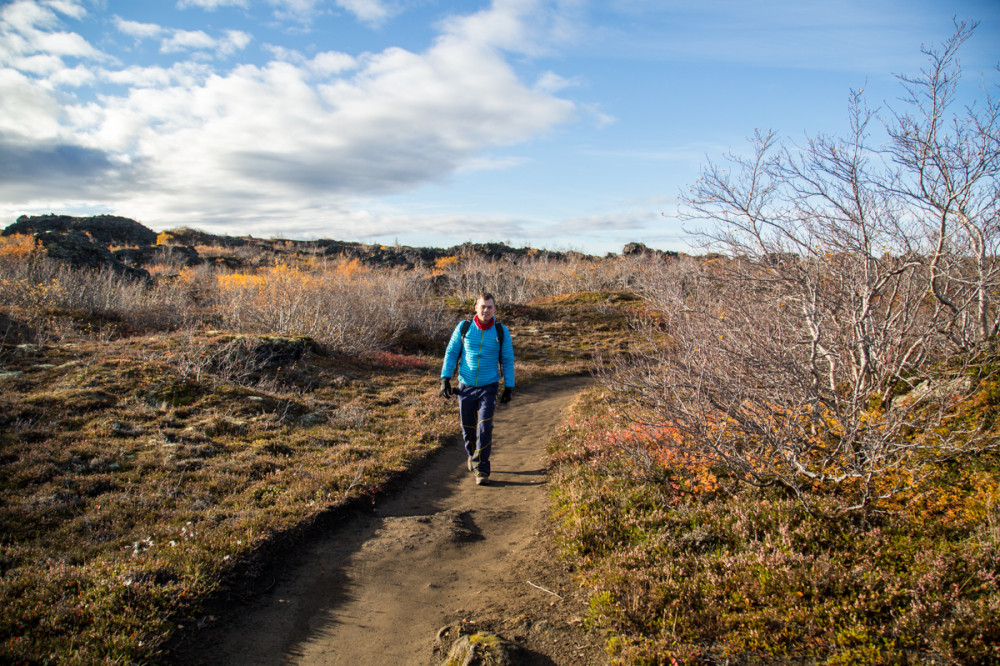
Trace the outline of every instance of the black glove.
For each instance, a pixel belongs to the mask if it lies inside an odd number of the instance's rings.
[[[505,404],[509,403],[513,396],[514,392],[513,387],[504,387],[503,391],[499,400],[500,404]]]
[[[440,396],[446,398],[451,398],[454,394],[450,382],[450,378],[445,377],[441,379],[441,383]]]

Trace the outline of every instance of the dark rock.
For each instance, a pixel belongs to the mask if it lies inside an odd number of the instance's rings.
[[[151,263],[169,263],[174,264],[178,263],[185,266],[195,266],[204,262],[194,247],[182,245],[161,245],[133,248],[127,248],[116,250],[112,253],[119,261],[132,266],[145,266]]]
[[[644,256],[653,256],[665,259],[678,257],[680,253],[673,251],[665,251],[653,249],[640,242],[630,242],[623,247],[622,256],[633,256],[637,255]]]
[[[126,265],[119,260],[105,247],[81,231],[45,231],[34,235],[50,258],[67,263],[76,268],[98,269],[106,267],[121,275],[136,279],[150,279],[150,274],[143,269]]]
[[[164,231],[164,237],[167,244],[175,245],[193,246],[197,245],[223,247],[240,247],[255,243],[252,239],[216,235],[185,227]]]
[[[97,242],[105,246],[116,245],[151,245],[156,242],[157,234],[153,231],[132,219],[110,215],[100,215],[89,217],[79,217],[49,214],[38,216],[20,216],[15,223],[4,229],[1,235],[24,234],[36,234],[49,231],[54,232],[65,232],[70,231],[86,233]]]

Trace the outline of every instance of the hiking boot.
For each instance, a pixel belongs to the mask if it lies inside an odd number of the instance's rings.
[[[490,485],[489,477],[477,475],[475,479],[476,485],[483,486]]]

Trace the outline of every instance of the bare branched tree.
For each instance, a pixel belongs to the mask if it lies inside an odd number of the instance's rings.
[[[756,132],[749,155],[729,154],[723,164],[710,163],[692,189],[687,219],[711,222],[700,232],[709,246],[725,256],[680,275],[651,276],[646,296],[662,316],[643,351],[620,363],[614,378],[617,397],[632,403],[632,413],[680,432],[683,441],[748,483],[788,487],[805,501],[810,488],[836,487],[850,509],[862,509],[914,482],[925,462],[998,445],[983,425],[937,437],[935,427],[972,386],[968,381],[927,390],[928,367],[954,353],[968,354],[997,334],[998,171],[1000,164],[999,105],[987,90],[982,105],[949,114],[959,73],[954,54],[973,29],[962,24],[941,52],[926,50],[931,66],[917,78],[901,77],[911,112],[889,114],[886,144],[872,144],[880,117],[865,105],[860,90],[850,96],[851,132],[844,138],[818,136],[803,146],[784,146],[773,132]]]
[[[975,26],[960,24],[941,50],[924,49],[930,64],[918,77],[901,77],[909,112],[895,114],[887,129],[892,140],[886,152],[899,168],[890,194],[899,197],[922,226],[924,234],[934,242],[927,260],[934,297],[947,309],[947,332],[956,344],[967,347],[996,335],[1000,329],[996,294],[1000,280],[1000,265],[996,260],[1000,220],[1000,101],[984,86],[981,104],[952,113],[961,72],[957,58],[959,47],[970,37]]]

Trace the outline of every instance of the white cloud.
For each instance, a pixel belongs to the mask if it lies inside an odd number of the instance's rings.
[[[31,137],[37,140],[48,140],[59,136],[62,132],[60,121],[60,107],[58,102],[46,89],[39,86],[30,78],[19,72],[9,69],[0,69],[0,99],[4,100],[0,107],[0,135]]]
[[[490,7],[474,14],[451,17],[443,22],[444,32],[472,42],[511,52],[532,55],[546,54],[555,46],[572,38],[574,33],[566,17],[574,13],[578,0],[562,0],[553,3],[536,0],[494,0]]]
[[[46,54],[44,55],[34,55],[21,58],[17,60],[17,66],[18,70],[35,75],[43,76],[53,74],[65,68],[65,64],[60,57],[53,55]]]
[[[207,10],[213,11],[221,7],[231,6],[246,9],[250,6],[248,0],[179,0],[176,7],[183,9],[191,7],[196,7]]]
[[[530,50],[529,37],[517,24],[532,21],[531,4],[502,2],[464,21],[450,21],[433,45],[421,53],[394,47],[358,56],[332,51],[305,57],[293,50],[274,48],[275,60],[263,65],[244,64],[223,72],[203,62],[179,62],[170,67],[112,67],[94,70],[99,80],[127,88],[116,96],[107,90],[89,102],[58,101],[22,75],[0,88],[16,92],[20,101],[8,116],[6,94],[0,128],[20,137],[45,137],[71,143],[75,153],[52,142],[30,154],[39,167],[32,193],[45,185],[44,160],[72,153],[74,169],[60,173],[57,185],[64,199],[73,199],[72,182],[90,197],[102,186],[109,187],[102,200],[117,200],[120,211],[159,224],[206,224],[253,215],[272,224],[290,217],[339,220],[364,227],[364,218],[346,211],[360,198],[404,191],[426,183],[440,181],[461,170],[511,168],[518,160],[492,160],[483,156],[491,149],[531,139],[575,118],[576,105],[553,94],[564,82],[552,75],[545,85],[521,81],[501,50],[516,42],[521,50]],[[214,51],[221,54],[244,48],[252,37],[234,30],[217,39],[204,31],[182,31],[118,19],[116,28],[139,39],[162,39],[163,50],[175,53]],[[483,42],[488,19],[498,19],[506,28]],[[64,83],[85,84],[85,76],[67,70],[60,74]],[[60,26],[51,24],[48,32],[55,35]]]
[[[226,30],[222,38],[214,38],[202,30],[191,31],[166,28],[160,25],[126,20],[116,16],[114,20],[115,27],[121,32],[136,38],[136,40],[161,38],[160,53],[178,53],[188,51],[197,51],[214,50],[219,57],[228,57],[244,49],[253,39],[249,33],[237,30]]]
[[[536,90],[546,93],[554,93],[569,87],[579,85],[578,81],[565,78],[551,71],[547,71],[542,74],[535,83]]]
[[[269,4],[275,7],[275,16],[280,20],[289,20],[307,24],[312,21],[320,10],[317,9],[317,5],[322,3],[323,0],[268,0]]]
[[[20,0],[0,8],[0,62],[27,69],[23,63],[24,58],[39,56],[61,58],[70,57],[84,59],[101,59],[104,55],[78,34],[52,30],[58,27],[60,19],[57,14],[48,7],[29,0]],[[54,3],[63,9],[70,11],[77,6],[70,3]]]
[[[320,76],[327,76],[347,71],[357,66],[357,60],[348,54],[336,52],[323,52],[316,55],[309,63],[309,68],[316,74]]]
[[[164,28],[158,25],[127,20],[114,16],[114,24],[118,30],[123,33],[138,39],[154,38],[165,32]]]
[[[86,10],[82,4],[73,0],[46,0],[45,4],[59,12],[74,19],[81,19],[87,14]]]
[[[81,65],[73,68],[68,68],[62,67],[57,71],[53,72],[48,78],[49,82],[56,86],[64,86],[74,88],[78,88],[93,84],[96,78],[94,72],[90,69]]]
[[[56,26],[59,20],[55,12],[46,7],[31,0],[18,0],[0,9],[0,19],[5,27],[4,32],[10,31],[25,34],[33,33],[39,30]]]
[[[382,0],[333,0],[333,4],[354,16],[357,20],[374,26],[378,26],[397,13],[398,9]],[[281,20],[290,20],[305,24],[311,23],[318,15],[328,12],[323,6],[327,0],[267,0],[275,9],[275,16]]]
[[[252,36],[245,32],[237,30],[227,30],[225,33],[225,38],[218,42],[217,52],[220,57],[227,57],[245,49],[252,40]]]
[[[234,30],[227,30],[222,38],[215,38],[203,31],[173,30],[167,30],[168,36],[161,40],[160,52],[166,54],[178,53],[190,51],[214,51],[217,56],[226,58],[244,49],[252,40],[252,36],[242,31]]]
[[[205,50],[214,49],[217,43],[216,40],[203,31],[199,30],[195,31],[179,30],[174,30],[170,36],[162,41],[160,49],[162,53],[171,53],[188,50]]]
[[[336,0],[336,4],[354,15],[358,20],[374,24],[378,24],[382,22],[390,16],[390,11],[381,0]]]
[[[109,70],[102,72],[102,79],[114,84],[139,88],[160,88],[168,86],[178,81],[178,72],[177,67],[170,69],[159,67],[142,67],[133,66],[120,70]]]
[[[177,179],[199,190],[207,183],[242,183],[249,189],[266,187],[307,192],[341,193],[397,191],[446,176],[487,148],[518,142],[573,118],[573,104],[523,85],[497,52],[454,29],[423,54],[392,47],[358,62],[346,54],[324,53],[307,62],[275,62],[263,67],[245,65],[224,76],[211,76],[189,91],[175,87],[137,92],[114,103],[113,107],[145,120],[134,125],[149,128],[137,143],[164,180]],[[199,34],[188,43],[207,48],[209,42]],[[110,109],[103,124],[132,125],[112,118]],[[354,74],[348,78],[327,78],[350,69]]]

